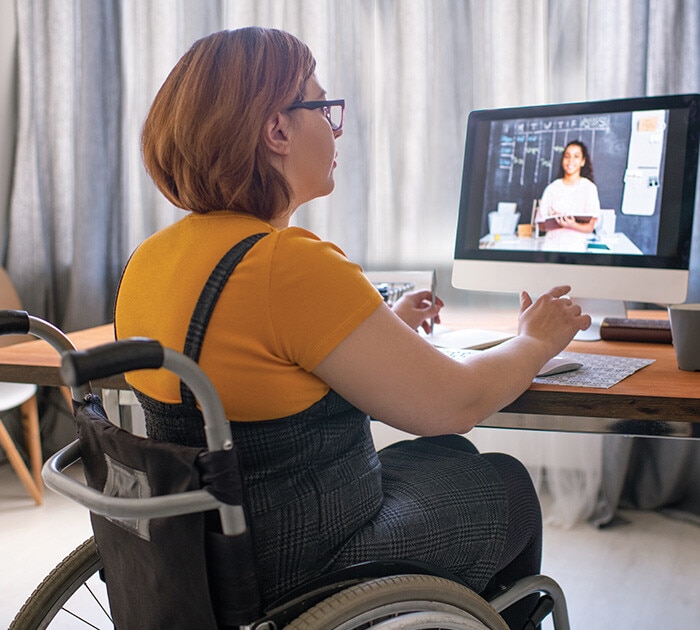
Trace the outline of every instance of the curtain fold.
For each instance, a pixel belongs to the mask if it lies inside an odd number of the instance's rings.
[[[113,276],[120,261],[116,254],[120,242],[114,236],[112,218],[121,201],[119,186],[119,109],[113,106],[119,102],[119,6],[112,3],[85,3],[80,5],[28,1],[17,3],[19,88],[18,136],[13,189],[11,197],[6,264],[27,309],[68,326],[93,323],[82,316],[87,309],[105,317],[109,300],[104,285],[105,278]],[[76,269],[76,260],[85,261]]]
[[[140,241],[184,214],[163,199],[146,176],[140,157],[139,130],[154,95],[174,63],[196,38],[223,28],[258,25],[288,29],[309,44],[318,60],[318,76],[330,95],[347,99],[345,135],[340,139],[335,193],[301,208],[294,221],[339,244],[353,260],[374,269],[450,268],[459,200],[466,117],[471,109],[670,93],[700,91],[700,0],[499,0],[148,0],[74,0],[16,0],[19,91],[18,134],[4,260],[28,310],[70,330],[110,321],[118,278],[130,253]],[[544,436],[499,431],[498,450],[519,449],[539,483],[554,495],[553,518],[564,524],[595,514],[605,522],[630,487],[625,471],[637,461],[633,449],[625,452],[598,437]],[[695,222],[691,299],[700,299],[700,221]],[[659,462],[672,456],[665,446]]]

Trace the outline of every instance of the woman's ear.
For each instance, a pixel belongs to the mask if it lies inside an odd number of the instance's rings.
[[[278,155],[288,155],[290,148],[290,119],[288,115],[279,111],[267,121],[263,136],[265,143],[269,150]]]

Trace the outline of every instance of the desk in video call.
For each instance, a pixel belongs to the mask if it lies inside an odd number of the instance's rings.
[[[488,234],[479,240],[479,249],[523,251],[547,251],[546,237],[521,237],[514,235],[498,235]],[[620,232],[611,234],[602,234],[589,242],[586,251],[588,253],[625,254],[634,255],[642,254],[641,250],[632,242],[626,234]]]

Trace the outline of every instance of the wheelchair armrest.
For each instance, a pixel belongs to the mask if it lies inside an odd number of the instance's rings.
[[[80,460],[80,450],[78,441],[74,441],[49,458],[43,467],[42,475],[47,486],[58,493],[68,497],[97,514],[114,518],[150,518],[174,516],[217,509],[221,513],[222,527],[226,535],[236,535],[244,532],[246,528],[244,511],[241,505],[225,505],[204,489],[195,490],[169,495],[141,498],[115,497],[107,496],[67,475],[63,471]]]

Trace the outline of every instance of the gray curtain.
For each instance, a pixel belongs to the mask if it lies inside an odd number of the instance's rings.
[[[6,264],[27,309],[68,327],[106,321],[110,298],[107,292],[113,288],[120,261],[121,240],[118,225],[122,198],[119,184],[120,170],[120,120],[118,104],[120,99],[120,58],[118,5],[114,3],[17,2],[19,85],[19,105],[16,159],[10,210]]]
[[[141,166],[138,136],[149,103],[175,61],[197,37],[219,29],[254,24],[286,28],[308,42],[318,59],[318,76],[331,94],[347,98],[346,132],[340,142],[336,192],[328,198],[312,202],[298,213],[296,222],[339,244],[350,257],[369,268],[438,268],[447,287],[458,204],[466,114],[472,109],[564,101],[700,91],[700,0],[257,0],[16,0],[19,90],[16,153],[3,259],[28,310],[70,330],[110,321],[118,277],[131,251],[143,239],[183,215],[154,190]],[[604,486],[596,513],[608,521],[626,489],[626,472],[634,457],[633,441],[611,439],[603,445]],[[651,457],[661,462],[697,448],[671,441]],[[691,299],[700,299],[700,254],[694,255]],[[582,442],[570,446],[582,455],[598,446]],[[700,222],[695,223],[697,249]]]
[[[459,194],[466,115],[470,109],[699,90],[698,0],[662,0],[604,2],[596,0],[411,0],[176,0],[122,1],[17,0],[19,101],[17,145],[6,250],[1,253],[29,309],[69,328],[109,321],[116,281],[129,254],[142,239],[182,215],[156,193],[141,167],[138,136],[149,103],[169,69],[195,38],[218,29],[254,24],[284,27],[308,41],[318,59],[318,75],[330,92],[348,100],[346,132],[341,140],[336,193],[302,208],[296,221],[341,245],[351,257],[369,268],[450,268]]]
[[[331,197],[311,202],[297,214],[296,222],[339,244],[350,257],[369,268],[448,268],[451,262],[467,112],[473,108],[543,101],[546,97],[545,1],[466,2],[459,0],[183,0],[115,1],[16,0],[18,28],[19,98],[18,142],[8,230],[10,244],[3,256],[28,308],[69,329],[109,321],[118,275],[130,252],[142,239],[182,215],[159,197],[142,170],[138,144],[139,128],[156,90],[176,60],[197,37],[217,29],[256,24],[286,28],[308,42],[318,59],[318,75],[330,93],[344,96],[348,102],[346,131],[341,141],[336,191]]]
[[[136,243],[176,218],[176,212],[147,184],[138,146],[139,129],[149,102],[171,66],[195,38],[220,27],[219,2],[139,2],[36,0],[16,1],[18,44],[18,112],[16,157],[7,231],[9,236],[4,261],[28,311],[51,320],[68,331],[111,321],[114,295],[122,267]]]

